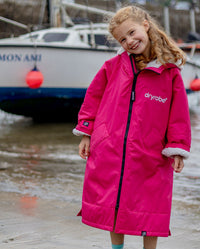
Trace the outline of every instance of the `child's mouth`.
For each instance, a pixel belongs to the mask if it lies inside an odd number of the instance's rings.
[[[138,48],[139,44],[139,42],[138,42],[132,46],[131,49],[134,50]]]

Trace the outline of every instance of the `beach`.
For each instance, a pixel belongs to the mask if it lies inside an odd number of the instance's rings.
[[[71,132],[75,124],[71,123],[65,124],[35,124],[29,119],[5,114],[1,112],[0,119],[0,208],[1,212],[0,227],[0,249],[7,249],[91,249],[89,248],[107,249],[111,248],[109,232],[89,227],[81,223],[81,218],[76,216],[81,207],[82,184],[83,184],[85,161],[79,158],[78,153],[78,145],[80,138],[74,137]],[[174,175],[174,190],[171,221],[170,227],[172,236],[165,238],[159,238],[158,243],[158,249],[200,249],[200,157],[199,153],[200,145],[200,112],[191,114],[193,140],[191,153],[191,157],[185,163],[185,167],[182,173]],[[142,248],[142,237],[134,236],[126,236],[125,243],[125,249],[138,249]]]
[[[56,248],[61,249],[76,249],[80,248],[87,249],[92,248],[107,249],[111,248],[108,232],[86,226],[81,223],[81,219],[75,216],[80,206],[78,204],[74,204],[63,201],[58,201],[46,200],[39,198],[35,199],[27,198],[27,202],[23,201],[23,195],[11,193],[0,193],[1,205],[1,216],[0,227],[1,231],[0,235],[1,245],[1,249],[48,249],[52,249]],[[175,209],[172,216],[172,222],[171,226],[172,236],[165,238],[159,238],[158,244],[158,248],[163,249],[200,249],[200,243],[199,230],[193,229],[191,225],[197,223],[197,221],[193,215],[186,215]],[[126,236],[125,249],[127,248],[137,249],[142,248],[142,237]]]

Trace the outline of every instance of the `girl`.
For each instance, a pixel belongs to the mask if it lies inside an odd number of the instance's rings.
[[[110,231],[113,249],[122,249],[124,244],[124,234],[144,236],[144,249],[155,249],[158,236],[166,237],[170,234],[169,227],[172,196],[173,171],[180,173],[184,166],[183,159],[188,157],[190,149],[190,124],[187,98],[179,68],[185,61],[185,56],[172,40],[161,30],[153,19],[143,10],[133,5],[120,9],[111,20],[109,26],[109,31],[121,45],[123,49],[118,55],[104,63],[92,82],[87,91],[84,102],[79,113],[79,123],[73,131],[74,135],[83,135],[79,148],[79,153],[81,157],[87,160],[84,183],[82,206],[80,213],[83,223],[98,228]]]

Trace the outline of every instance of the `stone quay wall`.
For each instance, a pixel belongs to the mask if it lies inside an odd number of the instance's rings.
[[[39,21],[42,4],[42,0],[27,1],[23,4],[19,1],[5,0],[0,2],[0,16],[1,16],[29,25],[30,29],[33,28],[38,28]],[[186,42],[187,38],[187,34],[191,31],[190,24],[190,20],[189,11],[183,11],[171,9],[169,10],[170,18],[170,26],[171,36],[176,40],[180,39]],[[66,8],[66,11],[73,20],[77,19],[81,20],[88,19],[94,22],[105,22],[106,18],[103,16],[95,14],[91,14],[86,11],[80,11]],[[98,0],[76,0],[75,2],[79,4],[84,4],[87,2],[88,6],[99,8],[110,11],[115,11],[116,9],[115,1],[113,0],[108,1]],[[27,31],[20,28],[4,22],[0,21],[0,38],[15,36],[26,33]],[[164,19],[163,8],[157,6],[147,5],[143,7],[149,11],[149,12],[158,22],[162,26],[164,26]],[[195,16],[196,28],[196,32],[200,34],[200,13],[196,13]],[[49,27],[48,20],[48,11],[46,8],[42,26],[42,28]],[[130,3],[127,1],[123,1],[123,6],[127,5]]]

